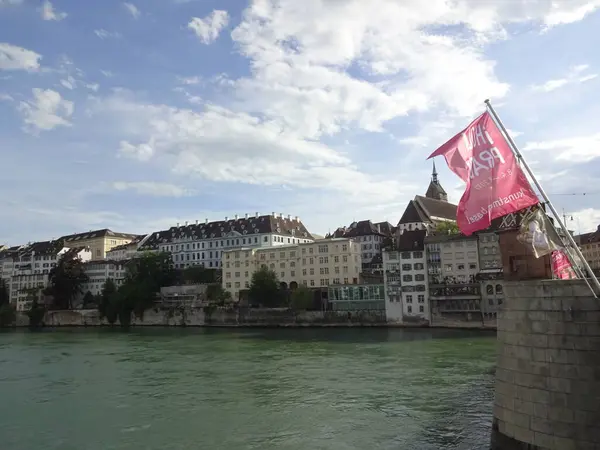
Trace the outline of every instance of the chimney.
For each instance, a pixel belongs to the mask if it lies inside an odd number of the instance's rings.
[[[288,215],[288,220],[291,220],[291,216],[292,217],[289,213]]]
[[[275,219],[277,217],[275,212],[272,212],[271,214]]]
[[[228,221],[228,217],[226,215],[225,217],[225,221]]]
[[[185,226],[188,226],[188,221],[185,221]]]
[[[377,229],[380,234],[381,232],[381,226],[378,222],[377,227]]]
[[[279,216],[280,218],[284,218],[283,213],[280,213]]]
[[[238,218],[238,214],[235,214],[234,217],[235,220],[239,219]]]
[[[180,225],[179,222],[177,222],[176,226],[178,229]]]
[[[255,217],[258,218],[259,216],[259,212],[255,212]]]
[[[209,223],[209,219],[207,217],[205,220],[205,224],[208,224]]]
[[[198,219],[196,219],[195,224],[198,225],[198,221],[199,223]]]
[[[249,216],[247,212],[245,215],[245,219],[248,219],[248,215]]]

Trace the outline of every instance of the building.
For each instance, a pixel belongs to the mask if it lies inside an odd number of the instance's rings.
[[[405,231],[400,235],[397,248],[400,258],[401,298],[403,317],[419,317],[424,319],[428,319],[430,315],[428,300],[429,294],[428,290],[427,267],[424,242],[426,235],[426,230],[414,230],[410,231]]]
[[[118,245],[112,248],[106,252],[106,259],[112,261],[119,261],[128,260],[134,258],[141,253],[137,251],[146,239],[150,238],[150,234],[147,235],[139,235],[134,238],[129,242],[124,244]]]
[[[575,241],[579,246],[584,257],[587,261],[591,269],[596,273],[600,272],[600,224],[596,231],[575,236]]]
[[[477,277],[481,285],[480,289],[482,297],[482,311],[491,317],[495,317],[499,307],[504,302],[504,287],[502,259],[499,237],[498,233],[490,229],[479,233],[478,237],[479,273]]]
[[[81,286],[81,299],[88,291],[93,295],[97,295],[101,294],[104,285],[108,279],[112,279],[117,288],[123,283],[126,273],[126,260],[120,260],[116,261],[110,260],[94,260],[87,262],[84,266],[85,273],[88,277],[88,281]]]
[[[207,293],[208,285],[204,284],[193,284],[195,285],[172,286],[162,287],[160,293],[162,307],[189,307],[194,308],[203,306],[207,304]]]
[[[383,249],[382,256],[383,266],[384,288],[385,300],[386,320],[389,322],[395,322],[402,323],[404,316],[404,310],[402,300],[401,282],[400,261],[400,252],[392,249]]]
[[[479,282],[477,276],[479,270],[478,239],[476,235],[466,236],[459,234],[451,235],[430,235],[425,238],[425,247],[427,256],[428,272],[428,286],[432,318],[436,316],[447,316],[452,315],[456,318],[474,319],[473,315],[481,316],[481,295]]]
[[[0,251],[0,278],[8,282],[9,282],[12,276],[15,260],[23,246],[13,246]]]
[[[225,217],[226,220],[200,223],[179,225],[152,235],[145,244],[140,246],[140,251],[155,246],[160,251],[171,252],[176,268],[185,268],[195,265],[199,265],[209,268],[221,268],[222,256],[225,251],[233,249],[248,248],[260,248],[293,245],[314,242],[313,238],[299,218],[275,213],[260,216],[257,212],[253,217],[246,214],[243,218],[236,215],[232,218]]]
[[[92,253],[92,260],[101,260],[106,258],[106,253],[113,248],[130,242],[138,237],[137,235],[117,232],[107,229],[92,231],[64,236],[58,239],[64,241],[65,245],[69,247],[89,247]]]
[[[73,255],[84,261],[89,261],[93,255],[88,247],[67,247],[62,240],[49,241],[37,242],[20,247],[17,254],[13,255],[12,274],[10,275],[9,288],[10,303],[16,306],[17,311],[23,311],[29,309],[34,298],[41,299],[41,291],[48,286],[49,274],[52,268],[56,267],[61,257]]]
[[[349,284],[358,284],[361,270],[361,249],[360,244],[345,238],[334,238],[311,242],[280,246],[276,248],[272,247],[267,247],[232,249],[223,249],[223,288],[232,294],[233,300],[238,300],[240,291],[249,288],[252,276],[255,271],[264,266],[274,271],[283,287],[294,288],[301,284],[310,287],[325,287],[330,285]]]
[[[328,289],[328,303],[333,311],[362,311],[366,310],[373,311],[373,310],[384,311],[386,307],[385,298],[385,289],[383,284],[371,284],[367,285],[331,285]]]
[[[361,245],[361,254],[363,270],[367,271],[372,269],[382,271],[382,264],[381,251],[386,238],[391,238],[394,231],[393,225],[388,222],[373,223],[369,220],[362,220],[357,222],[354,222],[347,227],[341,227],[337,229],[333,233],[326,236],[328,238],[342,238],[353,239]]]

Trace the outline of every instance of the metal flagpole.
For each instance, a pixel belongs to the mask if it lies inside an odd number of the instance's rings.
[[[548,196],[540,184],[509,134],[491,104],[489,99],[485,99],[486,108],[505,136],[513,152],[525,169],[531,178],[550,209],[561,228],[567,237],[568,241],[572,245],[575,252],[580,259],[592,279],[596,288],[600,293],[600,284],[578,246],[563,222],[550,200]],[[596,299],[598,296],[589,284],[586,277],[584,277]],[[578,265],[573,259],[572,264]],[[568,254],[572,257],[567,249]]]

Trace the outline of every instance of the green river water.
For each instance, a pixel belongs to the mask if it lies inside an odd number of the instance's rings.
[[[171,450],[206,449],[371,450],[375,449],[422,450],[488,450],[491,425],[495,355],[495,335],[461,331],[381,329],[277,329],[269,330],[147,329],[124,332],[112,330],[75,329],[37,332],[20,331],[0,333],[0,450]]]

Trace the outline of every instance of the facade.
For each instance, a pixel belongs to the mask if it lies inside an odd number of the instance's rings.
[[[327,235],[328,238],[344,238],[353,239],[361,245],[361,256],[363,264],[363,270],[367,270],[382,271],[382,261],[381,254],[384,241],[388,238],[392,237],[394,230],[393,225],[388,222],[373,223],[369,220],[361,220],[363,221],[354,222],[347,227],[338,228],[334,233]]]
[[[575,240],[579,246],[584,257],[587,261],[591,269],[597,274],[600,270],[600,224],[596,231],[575,236]]]
[[[384,285],[385,300],[386,320],[389,322],[397,322],[401,323],[403,321],[404,313],[402,298],[400,264],[400,252],[396,250],[384,249],[382,253]]]
[[[112,261],[121,261],[128,260],[134,258],[139,254],[138,249],[143,243],[150,235],[138,235],[128,243],[122,244],[112,248],[106,252],[106,259]]]
[[[12,272],[10,276],[4,275],[9,285],[10,302],[14,305],[17,311],[24,311],[30,308],[33,298],[41,299],[41,291],[48,286],[50,270],[57,265],[60,258],[70,253],[75,253],[82,261],[89,261],[93,255],[88,247],[78,247],[72,248],[66,247],[62,240],[55,241],[46,241],[29,244],[20,248],[17,254],[13,256]]]
[[[160,297],[161,295],[161,305],[164,307],[190,307],[194,308],[203,306],[207,304],[206,296],[208,285],[204,284],[197,284],[193,285],[171,286],[161,288]]]
[[[427,272],[427,265],[424,242],[426,235],[426,230],[414,230],[412,231],[404,231],[401,235],[398,242],[398,249],[400,257],[400,273],[402,313],[404,317],[417,317],[428,319],[430,315],[429,306],[429,299]]]
[[[478,242],[477,236],[466,236],[459,234],[453,235],[433,235],[425,237],[425,245],[427,257],[430,304],[432,316],[450,315],[465,316],[468,320],[473,314],[481,315],[481,295],[479,282],[477,276],[479,269]]]
[[[478,245],[479,263],[480,271],[478,276],[481,286],[481,291],[482,299],[481,308],[484,313],[491,317],[496,316],[498,309],[504,300],[504,286],[502,262],[502,257],[498,232],[487,230],[478,234]]]
[[[137,235],[115,232],[109,229],[103,229],[94,231],[64,236],[58,239],[64,241],[65,245],[69,247],[89,247],[92,253],[92,260],[102,260],[106,258],[106,253],[113,248],[130,242],[138,237]]]
[[[93,260],[86,263],[84,267],[85,272],[88,277],[88,281],[81,286],[82,290],[81,297],[89,291],[92,295],[97,295],[101,294],[103,286],[108,279],[112,279],[118,288],[123,282],[126,272],[126,261],[113,261],[109,260],[93,261]]]
[[[238,300],[240,291],[249,288],[253,273],[264,265],[275,272],[283,286],[293,288],[301,284],[310,287],[325,287],[330,285],[349,284],[358,284],[361,270],[361,248],[359,244],[350,239],[340,238],[335,238],[312,242],[274,247],[227,249],[223,249],[223,288],[232,294],[233,300]]]
[[[201,223],[178,225],[167,230],[152,234],[144,244],[140,246],[139,251],[148,249],[168,252],[172,254],[175,267],[181,269],[195,265],[199,265],[209,268],[221,268],[223,253],[232,249],[248,248],[257,249],[300,244],[314,242],[313,237],[298,218],[275,213],[260,216],[257,212],[254,216],[237,217],[230,218],[226,217],[224,221],[218,221]]]
[[[382,311],[386,309],[385,294],[385,289],[383,284],[370,284],[366,285],[333,285],[328,287],[328,302],[333,311],[348,311],[377,310]]]

